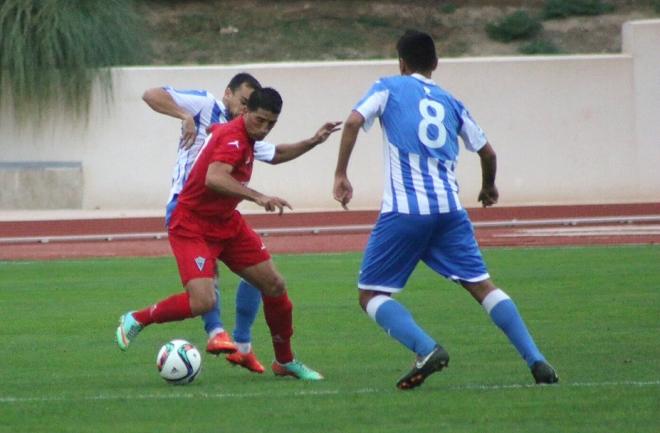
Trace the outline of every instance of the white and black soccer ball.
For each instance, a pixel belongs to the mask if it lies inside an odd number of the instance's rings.
[[[199,373],[201,369],[201,356],[197,348],[188,341],[180,339],[174,339],[163,345],[159,351],[157,356],[156,365],[161,377],[170,384],[187,384],[193,381]]]

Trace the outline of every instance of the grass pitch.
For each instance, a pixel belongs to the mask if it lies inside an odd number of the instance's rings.
[[[162,343],[175,337],[186,338],[203,350],[205,339],[200,318],[147,328],[125,354],[112,341],[118,317],[126,310],[140,308],[180,290],[174,259],[115,259],[41,262],[0,262],[0,333],[5,351],[0,367],[0,432],[271,432],[528,432],[656,432],[660,426],[660,246],[545,249],[497,249],[484,251],[494,281],[514,298],[539,345],[562,378],[559,386],[532,386],[531,374],[505,338],[463,289],[436,276],[424,266],[419,267],[398,299],[411,309],[420,323],[449,350],[450,368],[433,376],[417,391],[397,391],[395,382],[410,366],[413,356],[382,332],[357,306],[355,285],[360,254],[276,256],[276,262],[288,281],[295,308],[294,348],[299,358],[320,371],[328,378],[320,383],[306,383],[269,374],[257,375],[229,365],[224,359],[203,355],[203,372],[191,386],[169,386],[156,374],[155,356]],[[228,329],[233,325],[236,278],[223,267],[221,273],[223,316]],[[265,364],[273,359],[267,329],[261,314],[254,327],[255,349]]]

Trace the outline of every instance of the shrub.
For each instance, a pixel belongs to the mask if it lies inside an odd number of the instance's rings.
[[[592,16],[599,15],[614,11],[614,5],[600,1],[602,0],[547,0],[544,5],[542,15],[544,19],[563,18],[571,16]]]
[[[561,51],[554,43],[548,40],[540,39],[529,42],[519,47],[519,52],[523,54],[530,55],[555,54],[561,53]]]
[[[653,7],[655,12],[659,14],[660,14],[660,0],[651,0],[651,3]]]
[[[0,6],[0,98],[5,106],[11,99],[16,120],[22,125],[29,118],[37,121],[54,106],[79,116],[87,115],[93,82],[100,78],[106,97],[110,95],[112,84],[109,66],[131,64],[146,60],[142,56],[143,39],[140,30],[139,18],[131,9],[131,0],[88,0],[79,2],[67,0],[5,0]]]
[[[454,13],[457,9],[457,7],[454,3],[448,2],[440,6],[440,12],[446,14],[450,14]]]
[[[485,30],[491,39],[502,42],[510,42],[514,40],[527,39],[531,38],[538,34],[542,29],[542,25],[538,19],[531,17],[525,10],[519,10],[511,14],[494,23],[488,23]]]

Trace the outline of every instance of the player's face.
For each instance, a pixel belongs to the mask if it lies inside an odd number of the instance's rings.
[[[245,124],[248,135],[255,141],[263,140],[275,125],[278,119],[279,115],[270,111],[259,108],[255,111],[247,111],[245,115]]]
[[[250,87],[245,83],[242,83],[236,90],[232,92],[231,89],[227,88],[224,95],[223,102],[231,114],[232,118],[238,117],[247,111],[247,102],[254,89]]]

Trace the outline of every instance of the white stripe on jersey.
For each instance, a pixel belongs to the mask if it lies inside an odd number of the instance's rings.
[[[431,194],[437,199],[438,212],[443,213],[462,209],[457,192],[458,188],[454,172],[456,161],[441,161],[427,156],[427,170],[424,174],[422,170],[420,156],[416,154],[408,154],[407,160],[401,162],[401,155],[397,147],[388,143],[384,150],[384,165],[385,171],[383,199],[381,206],[381,213],[394,211],[407,214],[412,213],[409,200],[413,198],[407,194],[414,193],[417,203],[417,213],[423,215],[431,214]],[[410,182],[413,186],[413,191],[406,191],[402,163],[409,165],[411,177]],[[424,181],[425,177],[430,178],[433,192],[427,191]],[[449,193],[454,202],[453,210],[449,200]],[[445,170],[440,171],[440,164]]]
[[[384,189],[382,202],[381,207],[381,212],[390,212],[394,210],[393,199],[393,194],[391,178],[391,171],[390,162],[391,158],[390,153],[390,144],[389,146],[386,136],[384,128],[382,131],[383,137],[383,150],[384,158],[383,162],[384,166]]]
[[[473,152],[477,152],[487,143],[487,139],[483,131],[472,118],[469,112],[465,108],[461,114],[463,125],[459,133],[467,149]]]
[[[412,77],[399,75],[384,77],[375,82],[369,90],[353,109],[364,117],[363,129],[367,131],[378,117],[383,133],[385,174],[384,193],[380,211],[385,212],[415,213],[427,215],[433,212],[445,213],[462,209],[459,199],[455,172],[459,150],[458,136],[462,139],[468,151],[478,152],[487,141],[484,133],[472,118],[463,104],[431,80],[415,73]],[[445,137],[440,147],[432,146],[436,139],[429,136],[436,128]],[[430,111],[423,108],[430,104],[435,108]],[[437,115],[440,109],[445,110],[445,116]]]
[[[419,214],[424,215],[430,214],[430,208],[428,199],[420,166],[420,155],[411,153],[408,158],[411,171],[412,182],[418,205],[418,210]]]
[[[174,197],[174,196],[179,194],[183,189],[184,184],[202,152],[208,144],[213,134],[212,133],[207,135],[202,145],[198,149],[193,152],[191,147],[185,154],[185,158],[181,157],[183,153],[179,152],[179,158],[175,167],[171,190],[168,199],[168,204]],[[194,159],[190,162],[190,158],[194,153]]]
[[[398,148],[388,143],[390,150],[391,179],[397,206],[396,211],[400,213],[409,213],[409,207],[405,189],[403,181],[403,177],[400,158]],[[390,180],[387,178],[386,182]]]
[[[428,157],[428,166],[429,174],[432,180],[434,192],[437,198],[437,202],[439,207],[439,212],[444,213],[449,212],[449,205],[448,200],[447,193],[441,180],[440,174],[438,168],[439,160]]]
[[[362,102],[359,107],[354,108],[361,114],[365,120],[362,129],[366,132],[370,129],[373,124],[375,119],[382,114],[389,97],[389,91],[385,90],[386,91],[377,92],[371,95]]]
[[[450,185],[452,186],[451,191],[456,207],[456,211],[462,209],[457,192],[458,188],[457,181],[456,181],[454,169],[455,169],[456,161],[444,161],[444,165],[447,170],[447,179]]]
[[[192,169],[199,158],[199,157],[203,151],[207,146],[213,136],[213,133],[209,133],[205,139],[203,144],[199,150],[199,151],[195,157],[190,169],[192,172]]]

